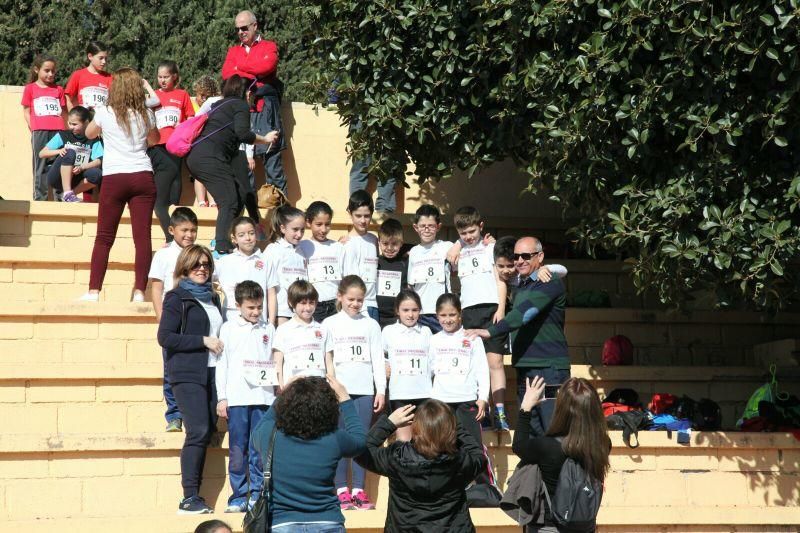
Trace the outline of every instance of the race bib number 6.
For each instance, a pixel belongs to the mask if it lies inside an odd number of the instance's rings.
[[[462,257],[458,264],[458,273],[459,277],[465,277],[480,273],[491,272],[491,265],[487,257],[484,253],[464,257]]]

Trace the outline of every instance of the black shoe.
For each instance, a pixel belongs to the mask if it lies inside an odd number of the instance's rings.
[[[209,514],[213,513],[213,509],[208,506],[202,497],[196,496],[191,496],[182,500],[179,505],[178,514]]]

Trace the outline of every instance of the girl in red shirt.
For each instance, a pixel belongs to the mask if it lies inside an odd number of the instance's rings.
[[[169,230],[169,206],[179,204],[181,195],[181,158],[166,151],[166,143],[178,124],[195,115],[194,107],[187,91],[177,88],[180,80],[178,65],[173,61],[166,60],[159,63],[157,70],[158,88],[156,92],[161,105],[155,110],[156,121],[160,136],[158,144],[149,148],[148,153],[152,163],[157,193],[154,211],[159,220],[167,242],[172,240]]]
[[[106,70],[109,54],[109,48],[99,41],[91,41],[87,46],[86,51],[89,64],[86,68],[80,69],[72,73],[65,89],[67,100],[68,110],[77,105],[91,109],[106,104],[112,77]]]
[[[29,83],[24,87],[22,99],[23,112],[25,120],[31,132],[33,171],[33,200],[47,200],[48,192],[48,185],[46,175],[46,167],[47,159],[39,158],[39,153],[55,134],[63,130],[65,126],[66,116],[66,103],[64,89],[55,83],[56,67],[56,60],[51,56],[38,55],[34,60],[30,73]]]

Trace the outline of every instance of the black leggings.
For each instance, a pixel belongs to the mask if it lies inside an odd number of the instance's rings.
[[[479,421],[475,419],[477,412],[477,405],[474,400],[469,402],[459,402],[447,404],[453,411],[458,421],[461,425],[472,437],[481,448],[484,449],[484,454],[489,462],[489,467],[491,464],[482,440],[482,429]],[[479,484],[493,484],[489,474],[490,467],[476,476],[475,482]]]
[[[180,456],[182,485],[185,498],[198,494],[201,483],[207,448],[215,430],[217,421],[216,408],[217,399],[215,383],[215,368],[208,368],[208,379],[205,385],[193,383],[172,383],[172,390],[183,418],[184,429],[186,433],[185,439]]]
[[[151,160],[156,188],[156,201],[154,210],[168,243],[173,239],[168,230],[170,217],[169,206],[179,204],[182,190],[181,169],[181,158],[168,152],[164,145],[157,145],[148,149],[147,153]]]

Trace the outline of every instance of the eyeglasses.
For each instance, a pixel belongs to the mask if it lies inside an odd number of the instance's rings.
[[[206,270],[210,270],[211,265],[207,262],[201,262],[203,263],[199,263],[192,267],[192,271]]]
[[[255,23],[252,23],[242,26],[235,27],[236,31],[239,32],[245,32],[249,31],[249,28]]]
[[[531,260],[532,258],[541,253],[542,253],[540,250],[539,252],[529,253],[514,253],[512,256],[515,261],[521,259],[527,261]]]
[[[437,225],[431,224],[427,225],[416,225],[417,229],[421,230],[422,231],[433,231],[437,229]]]

